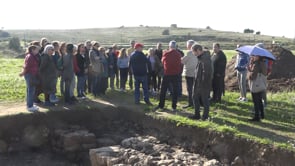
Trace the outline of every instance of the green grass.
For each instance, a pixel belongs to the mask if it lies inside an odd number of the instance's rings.
[[[295,97],[295,92],[268,93],[268,105],[265,111],[266,119],[259,123],[257,122],[248,122],[248,118],[252,117],[251,110],[253,109],[253,105],[250,94],[248,93],[249,102],[239,102],[235,99],[240,95],[236,92],[226,92],[226,93],[221,104],[212,104],[210,107],[210,121],[198,121],[187,118],[190,115],[195,111],[191,108],[185,110],[181,109],[187,102],[186,97],[181,97],[178,104],[179,113],[173,114],[168,110],[166,114],[160,115],[151,112],[153,106],[147,106],[142,104],[142,110],[148,114],[157,118],[164,118],[173,121],[179,126],[191,126],[205,128],[223,133],[233,134],[233,135],[253,140],[265,144],[269,144],[288,149],[293,150],[295,149]],[[25,82],[23,77],[19,77],[18,74],[21,71],[24,60],[22,59],[8,59],[0,58],[0,63],[1,67],[0,71],[0,103],[13,102],[25,102]],[[124,105],[131,106],[134,104],[133,91],[128,90],[128,93],[121,93],[116,91],[107,90],[107,96],[101,99],[112,100]],[[167,95],[167,100],[165,104],[166,108],[171,109],[171,100]],[[151,102],[155,105],[154,106],[158,104],[158,98],[151,98]],[[232,51],[225,51],[225,52],[229,58]],[[95,99],[90,95],[89,95],[90,99]]]
[[[24,60],[22,59],[13,59],[7,58],[9,59],[4,58],[0,58],[0,67],[1,65],[0,72],[0,98],[0,102],[15,101],[24,101],[25,97],[25,81],[23,77],[19,77],[18,74],[22,71],[22,67]]]

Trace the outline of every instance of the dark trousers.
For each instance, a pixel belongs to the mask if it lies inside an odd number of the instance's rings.
[[[133,88],[133,75],[131,71],[130,72],[130,68],[128,73],[129,75],[129,86],[132,91]]]
[[[72,80],[70,79],[65,79],[64,82],[65,82],[65,86],[64,97],[65,102],[71,102],[70,89],[71,84]]]
[[[175,109],[176,109],[177,105],[178,92],[177,89],[179,89],[179,75],[164,75],[163,78],[161,86],[160,95],[160,99],[158,107],[163,108],[165,104],[166,93],[170,83],[171,85],[172,83],[172,89],[176,89],[177,90],[172,90],[172,108]]]
[[[262,98],[263,92],[259,92],[257,93],[251,93],[253,102],[254,104],[254,109],[255,113],[254,114],[254,118],[258,119],[263,118],[264,118],[264,109],[262,101]]]
[[[157,76],[157,88],[159,91],[161,87],[162,77],[163,76]]]
[[[186,79],[186,83],[188,96],[188,105],[193,106],[193,96],[192,98],[193,91],[193,87],[194,77],[190,77],[186,76],[185,79]]]
[[[87,83],[88,93],[92,93],[93,91],[92,86],[93,88],[93,83],[94,77],[92,73],[88,73]]]
[[[223,93],[224,89],[224,77],[222,76],[214,76],[212,81],[213,97],[213,101],[220,102],[221,102],[221,97]]]
[[[148,81],[148,85],[149,89],[152,88],[153,88],[154,91],[157,91],[157,79],[156,81],[157,75],[155,71],[151,71],[153,72],[149,73],[148,78],[149,76]]]
[[[195,116],[199,118],[200,118],[200,106],[203,105],[204,109],[204,110],[203,114],[202,119],[207,119],[209,115],[209,98],[208,98],[210,91],[204,92],[204,89],[203,92],[198,93],[194,93],[193,95],[195,111]]]
[[[129,68],[120,68],[120,88],[125,90],[126,89],[126,85],[128,74],[128,72]]]

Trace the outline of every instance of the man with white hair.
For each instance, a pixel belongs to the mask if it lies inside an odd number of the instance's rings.
[[[184,66],[183,67],[183,71],[182,75],[185,77],[187,90],[188,96],[188,105],[184,106],[183,108],[193,107],[193,101],[192,96],[193,90],[194,74],[198,60],[196,56],[192,53],[191,49],[192,45],[196,42],[193,40],[188,40],[186,44],[187,44],[187,50],[188,50],[185,56],[183,57],[182,57],[181,61]]]
[[[153,110],[162,109],[163,109],[165,104],[165,100],[166,94],[169,84],[172,84],[172,111],[176,111],[178,94],[179,84],[179,75],[181,72],[181,66],[182,68],[181,59],[181,55],[176,49],[176,41],[170,41],[169,44],[169,50],[163,53],[162,61],[164,69],[164,74],[161,86],[160,95],[160,100],[158,106]]]

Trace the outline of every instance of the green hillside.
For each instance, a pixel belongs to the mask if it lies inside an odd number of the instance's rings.
[[[108,28],[86,29],[57,30],[7,30],[11,36],[19,37],[23,41],[28,41],[37,40],[39,41],[41,37],[46,37],[50,40],[56,40],[76,43],[85,41],[87,39],[96,40],[106,46],[116,43],[119,45],[128,45],[129,39],[135,39],[135,40],[143,43],[148,46],[154,46],[158,42],[163,42],[164,45],[168,43],[171,40],[176,40],[179,44],[180,47],[184,49],[185,45],[185,41],[189,39],[193,39],[203,45],[211,48],[213,42],[218,42],[222,45],[223,49],[234,49],[238,43],[245,44],[252,44],[262,42],[269,44],[273,41],[279,42],[289,49],[294,49],[293,43],[293,39],[282,37],[277,37],[262,35],[258,35],[241,33],[235,32],[219,31],[207,29],[195,28],[180,28],[158,27],[143,27],[128,27]],[[162,35],[163,30],[169,30],[169,35]]]

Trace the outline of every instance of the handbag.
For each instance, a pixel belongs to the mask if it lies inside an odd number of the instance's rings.
[[[267,89],[267,80],[266,76],[261,73],[258,73],[256,78],[253,80],[249,80],[249,88],[252,93],[256,93],[264,91]]]

